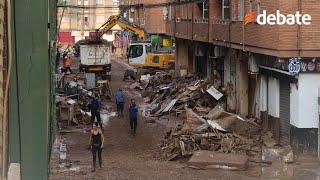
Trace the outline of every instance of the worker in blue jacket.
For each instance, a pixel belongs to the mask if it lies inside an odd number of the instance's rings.
[[[89,105],[89,109],[91,112],[91,120],[93,125],[95,122],[96,121],[100,126],[101,130],[103,130],[103,125],[102,125],[100,112],[101,106],[101,100],[99,96],[99,94],[95,94],[94,96],[93,94],[91,101]]]
[[[131,132],[134,136],[136,133],[137,125],[138,109],[134,99],[132,99],[131,102],[129,109],[129,116],[130,122]]]
[[[125,100],[125,95],[121,88],[120,87],[118,91],[117,91],[115,96],[117,108],[118,117],[123,117],[123,113]]]

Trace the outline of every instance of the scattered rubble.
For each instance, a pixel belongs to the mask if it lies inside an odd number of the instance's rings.
[[[261,154],[261,147],[262,143],[260,131],[260,125],[253,121],[228,112],[224,111],[225,99],[223,89],[212,85],[205,79],[198,79],[192,75],[181,77],[175,77],[169,73],[164,72],[151,76],[143,76],[142,80],[133,83],[130,87],[142,92],[145,102],[149,104],[149,108],[144,108],[150,111],[144,114],[153,117],[159,117],[174,112],[184,120],[167,133],[161,145],[161,154],[164,159],[169,160],[176,160],[180,158],[192,157],[190,161],[194,168],[197,161],[206,162],[213,168],[240,169],[244,169],[248,161],[248,158],[257,159]],[[220,162],[228,162],[228,157],[242,160],[234,163],[243,163],[240,165],[229,163],[220,163],[219,158],[212,160],[208,158],[214,155],[224,160]]]
[[[78,73],[74,74],[58,74],[58,80],[59,80],[57,89],[58,93],[56,97],[57,116],[59,120],[60,131],[63,131],[64,127],[69,127],[73,125],[86,125],[91,123],[91,114],[88,108],[88,104],[90,103],[93,93],[97,93],[101,95],[100,99],[107,99],[112,101],[113,96],[109,81],[89,76],[83,73]],[[101,117],[104,123],[104,124],[108,122],[111,111],[110,107],[107,107],[104,103],[105,110],[101,112]]]

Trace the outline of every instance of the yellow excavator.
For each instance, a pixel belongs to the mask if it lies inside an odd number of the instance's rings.
[[[175,60],[175,56],[173,53],[163,52],[153,52],[153,48],[151,43],[147,42],[148,36],[144,29],[136,25],[129,22],[117,15],[109,16],[108,22],[107,20],[98,30],[97,28],[95,35],[96,41],[101,40],[102,36],[110,30],[116,25],[119,25],[122,29],[127,30],[131,32],[137,36],[139,40],[138,42],[132,43],[129,45],[127,53],[128,53],[128,63],[132,66],[140,68],[164,69],[174,66]]]

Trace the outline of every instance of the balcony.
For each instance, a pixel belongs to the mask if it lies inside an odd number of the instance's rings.
[[[178,19],[180,18],[176,19],[176,29],[175,36],[179,38],[186,39],[192,39],[192,23],[191,19]]]
[[[263,48],[270,49],[276,49],[278,48],[279,40],[279,31],[278,27],[272,26],[264,26],[256,24],[250,24],[243,26],[243,22],[232,22],[230,29],[231,35],[231,42],[237,44],[242,44],[244,38],[244,44],[246,45]],[[297,41],[293,41],[294,44]],[[244,29],[244,34],[243,31],[243,27]]]
[[[195,19],[193,23],[193,39],[197,41],[208,42],[209,40],[209,28],[208,19]]]
[[[222,42],[230,42],[230,28],[229,30],[230,25],[230,21],[226,20],[217,19],[213,19],[212,22],[210,32],[210,36],[209,41],[211,42],[215,41]]]
[[[175,34],[175,22],[173,21],[167,21],[166,24],[166,34],[170,36],[174,36]]]

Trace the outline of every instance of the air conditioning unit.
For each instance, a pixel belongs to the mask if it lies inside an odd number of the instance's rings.
[[[225,56],[225,48],[217,46],[215,46],[214,49],[214,57],[221,57]]]
[[[200,46],[198,46],[196,47],[195,56],[204,56],[205,53],[204,52],[203,48]]]

